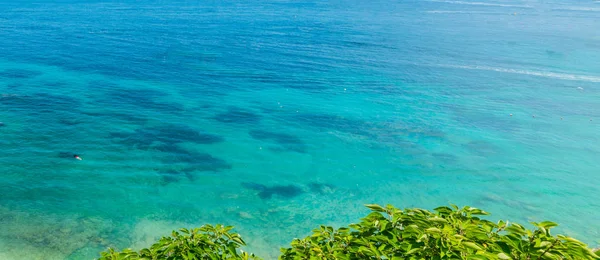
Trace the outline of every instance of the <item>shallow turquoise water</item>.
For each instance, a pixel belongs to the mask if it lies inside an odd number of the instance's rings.
[[[210,3],[153,1],[144,3],[96,2],[62,3],[1,3],[0,8],[0,168],[0,259],[92,259],[107,246],[139,248],[176,228],[198,226],[204,223],[233,224],[255,251],[266,258],[275,258],[278,247],[309,233],[317,224],[344,225],[367,213],[364,203],[390,203],[400,207],[433,207],[450,203],[482,207],[500,218],[523,222],[553,219],[562,225],[556,229],[594,245],[600,244],[600,230],[588,225],[600,221],[598,165],[600,118],[600,3],[517,1],[481,2],[453,1],[366,2],[352,1],[346,3],[237,1]],[[80,154],[83,161],[74,160],[71,154]]]

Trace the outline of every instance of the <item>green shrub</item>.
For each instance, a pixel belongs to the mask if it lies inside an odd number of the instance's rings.
[[[477,208],[439,207],[432,212],[421,209],[409,209],[401,210],[390,206],[366,205],[373,211],[358,223],[336,229],[326,226],[315,229],[312,235],[303,239],[293,239],[290,248],[281,248],[280,260],[297,259],[511,259],[518,260],[553,259],[600,259],[587,245],[573,238],[560,235],[556,236],[550,235],[550,229],[558,225],[548,221],[533,223],[535,230],[529,230],[519,224],[500,221],[496,223],[477,217],[489,214]],[[112,249],[101,253],[102,259],[258,259],[254,255],[241,251],[240,247],[245,244],[238,234],[230,233],[232,227],[212,226],[207,225],[195,230],[181,230],[182,234],[173,231],[172,237],[164,237],[150,248],[135,252],[128,249],[122,252],[117,252]]]
[[[258,259],[253,255],[237,249],[246,244],[238,234],[229,231],[234,228],[230,226],[215,225],[217,226],[205,225],[199,228],[189,230],[180,228],[180,232],[173,231],[170,237],[163,237],[149,248],[143,249],[138,252],[127,249],[122,252],[117,252],[110,248],[106,251],[101,253],[101,260],[149,259],[158,259],[177,260],[182,259],[186,260],[207,259]]]
[[[435,208],[435,212],[419,209],[400,210],[391,206],[367,205],[373,212],[367,216],[358,224],[353,224],[348,228],[335,229],[323,226],[315,230],[312,236],[299,240],[293,240],[291,248],[282,249],[281,259],[599,259],[584,243],[569,237],[559,235],[555,237],[550,234],[550,228],[557,225],[552,222],[531,223],[537,228],[533,231],[529,230],[518,224],[501,221],[495,223],[481,219],[476,216],[489,214],[481,210],[470,207],[459,209],[455,206]]]

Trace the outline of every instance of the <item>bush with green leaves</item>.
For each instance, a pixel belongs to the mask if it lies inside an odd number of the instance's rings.
[[[234,227],[219,225],[214,226],[208,225],[201,226],[203,227],[192,229],[180,229],[179,232],[173,231],[170,237],[163,237],[149,248],[145,248],[138,252],[127,249],[119,253],[110,247],[107,251],[101,253],[101,260],[149,259],[155,260],[162,259],[173,260],[178,259],[189,260],[218,259],[258,259],[252,254],[239,250],[245,243],[239,234],[230,232]]]
[[[282,249],[281,259],[529,259],[600,259],[597,255],[583,243],[575,239],[560,235],[552,236],[549,230],[557,224],[547,221],[533,224],[536,230],[528,230],[521,225],[502,221],[495,223],[477,217],[489,214],[477,208],[467,207],[460,209],[456,206],[435,208],[435,212],[419,209],[400,210],[391,206],[367,205],[373,212],[367,216],[358,224],[353,224],[348,228],[335,229],[323,226],[314,231],[313,235],[301,240],[293,240],[291,248]]]
[[[585,244],[573,238],[560,235],[554,236],[550,234],[550,229],[558,225],[548,221],[533,223],[534,229],[530,231],[521,225],[506,221],[492,222],[478,217],[489,213],[473,207],[465,207],[460,209],[456,206],[435,208],[434,212],[421,209],[409,209],[401,210],[389,205],[384,207],[375,204],[366,206],[373,211],[358,223],[336,229],[326,225],[314,230],[312,235],[302,239],[294,239],[289,248],[281,248],[280,260],[296,259],[503,259],[523,260],[560,259],[600,259],[600,256]],[[101,253],[103,260],[128,259],[259,259],[253,255],[242,251],[239,247],[246,245],[239,235],[231,232],[232,227],[206,225],[198,229],[188,230],[182,228],[181,233],[174,231],[171,237],[164,237],[150,248],[135,252],[128,249],[122,252],[117,252],[112,249]]]

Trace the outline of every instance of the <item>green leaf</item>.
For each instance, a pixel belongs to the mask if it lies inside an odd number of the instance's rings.
[[[447,223],[449,222],[445,219],[437,216],[434,217],[426,219],[433,222],[441,223],[444,224],[442,223]]]
[[[375,204],[366,204],[365,206],[370,209],[377,212],[386,212],[385,208],[382,207],[382,206]]]
[[[490,214],[477,208],[471,207],[467,207],[467,210],[470,214],[475,215],[488,215]]]
[[[537,226],[542,227],[546,229],[550,229],[550,228],[558,226],[559,225],[555,223],[550,221],[544,221],[542,222],[537,224]]]
[[[240,245],[245,245],[245,243],[241,237],[237,236],[235,237],[230,238],[235,242]]]
[[[547,241],[543,241],[539,243],[540,244],[535,247],[541,248],[545,248],[553,244],[552,243],[552,242]]]
[[[512,224],[506,228],[505,229],[507,232],[519,235],[524,235],[527,233],[524,227],[520,225],[516,224],[512,223],[514,224]]]
[[[451,208],[444,206],[436,208],[434,210],[439,213],[444,214],[450,214],[454,211]]]
[[[405,254],[407,255],[411,255],[417,252],[423,250],[420,248],[415,248],[410,250]]]
[[[429,228],[424,231],[426,231],[430,233],[441,233],[441,230],[437,228],[433,227],[431,228]]]
[[[560,257],[549,252],[545,252],[543,255],[543,257],[551,259],[561,259]]]
[[[482,250],[482,248],[476,244],[471,242],[463,242],[462,244],[467,247],[475,250],[479,250],[478,251]]]
[[[502,253],[498,253],[497,256],[499,259],[504,260],[508,260],[513,259],[507,255],[508,254]]]
[[[583,244],[582,242],[574,238],[570,237],[563,236],[563,239],[567,241],[579,244]]]

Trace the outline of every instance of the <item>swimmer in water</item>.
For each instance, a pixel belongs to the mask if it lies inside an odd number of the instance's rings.
[[[82,160],[81,156],[80,158],[76,153],[74,156],[74,158],[78,160]]]

